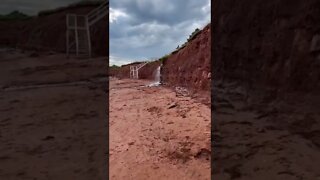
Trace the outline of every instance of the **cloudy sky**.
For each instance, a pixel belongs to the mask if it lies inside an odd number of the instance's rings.
[[[179,45],[183,44],[191,33],[197,28],[201,29],[210,22],[210,16],[211,9],[210,0],[110,0],[109,6],[110,41],[109,40],[110,48],[110,65],[120,65],[135,61],[140,61],[153,59],[161,57],[171,52]]]

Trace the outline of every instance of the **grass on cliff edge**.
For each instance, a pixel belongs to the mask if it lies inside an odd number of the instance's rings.
[[[115,69],[120,68],[120,67],[116,65],[111,65],[113,66],[109,66],[109,68],[114,68]]]

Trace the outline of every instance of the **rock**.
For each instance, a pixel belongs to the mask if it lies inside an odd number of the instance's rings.
[[[129,145],[134,145],[135,142],[131,142],[129,143],[127,144]]]
[[[44,140],[45,141],[54,139],[56,137],[52,136],[46,136],[46,137],[41,140]]]
[[[199,158],[203,158],[207,160],[209,160],[211,156],[211,151],[209,149],[205,148],[202,148],[193,156],[198,159]]]
[[[202,76],[204,79],[206,76],[207,72],[205,71],[203,71]]]
[[[174,101],[174,103],[171,103],[168,108],[169,109],[176,107],[177,107],[177,105]]]

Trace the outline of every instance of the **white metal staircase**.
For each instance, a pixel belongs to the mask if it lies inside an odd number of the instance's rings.
[[[149,62],[144,62],[140,64],[135,66],[130,66],[130,78],[139,79],[139,69],[140,69],[148,63]]]
[[[66,19],[67,30],[66,35],[66,52],[68,57],[71,53],[75,53],[77,57],[91,57],[92,53],[91,46],[90,27],[101,19],[108,14],[108,5],[109,5],[108,1],[105,1],[97,8],[93,10],[89,13],[87,15],[67,14]]]

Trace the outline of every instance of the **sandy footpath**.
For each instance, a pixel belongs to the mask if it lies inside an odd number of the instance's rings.
[[[104,179],[106,175],[107,143],[106,139],[107,135],[106,88],[106,75],[105,68],[107,64],[106,58],[98,58],[90,60],[80,59],[68,59],[62,54],[43,54],[25,53],[14,51],[1,51],[0,56],[0,154],[0,180],[18,180],[23,179],[38,180],[75,179],[79,180],[98,179]]]
[[[171,180],[181,179],[190,180],[199,179],[203,180],[210,179],[210,141],[211,113],[209,107],[177,92],[163,87],[144,87],[151,82],[146,81],[122,79],[124,80],[111,79],[109,89],[110,96],[109,97],[110,106],[109,113],[110,118],[109,123],[110,136],[109,143],[110,156],[109,165],[110,179],[115,180],[129,179],[150,180]]]

